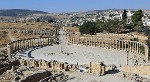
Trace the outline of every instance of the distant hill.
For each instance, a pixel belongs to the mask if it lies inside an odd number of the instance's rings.
[[[40,11],[34,10],[18,9],[2,9],[4,10],[0,10],[0,16],[4,16],[17,17],[26,16],[34,14],[47,14],[47,12]]]

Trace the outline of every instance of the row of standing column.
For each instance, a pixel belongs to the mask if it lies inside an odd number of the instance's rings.
[[[12,42],[10,45],[12,47],[10,47],[12,52],[13,51],[20,49],[27,49],[31,47],[35,47],[33,46],[37,47],[35,46],[41,46],[48,45],[52,43],[51,40],[52,42],[51,38],[36,38],[34,39],[35,38],[32,39],[20,40]]]
[[[141,43],[132,41],[122,40],[118,40],[107,38],[102,38],[88,37],[82,37],[84,38],[76,37],[71,37],[70,40],[72,41],[69,41],[73,44],[80,44],[88,46],[101,47],[110,49],[114,49],[128,51],[132,53],[145,54],[142,52],[145,52],[145,46]],[[144,51],[142,51],[142,46],[144,49]]]

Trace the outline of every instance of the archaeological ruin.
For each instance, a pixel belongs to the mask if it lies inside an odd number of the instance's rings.
[[[136,55],[138,55],[143,61],[147,62],[149,61],[149,57],[148,52],[149,50],[147,45],[143,43],[135,41],[125,40],[116,39],[108,38],[103,38],[96,36],[92,35],[94,36],[84,36],[72,35],[68,35],[68,37],[69,43],[74,44],[86,46],[91,46],[100,48],[113,49],[120,50],[130,53],[136,53]],[[128,60],[125,62],[127,62],[126,64],[128,65]]]
[[[135,73],[139,74],[150,75],[150,73],[145,71],[148,71],[150,67],[149,66],[149,49],[147,45],[144,42],[140,41],[131,41],[130,39],[126,39],[123,37],[121,38],[108,36],[107,34],[102,34],[106,36],[106,37],[98,35],[81,35],[75,31],[79,31],[77,29],[73,30],[62,30],[66,32],[67,33],[62,34],[57,32],[63,29],[58,28],[56,29],[51,29],[52,32],[49,34],[42,34],[45,33],[46,29],[42,30],[40,29],[37,31],[31,30],[27,30],[13,29],[13,32],[20,32],[26,35],[27,34],[35,35],[37,34],[44,35],[40,37],[30,38],[19,39],[11,42],[7,44],[6,50],[8,58],[10,62],[6,62],[6,64],[0,64],[0,74],[7,76],[10,74],[14,75],[12,76],[8,76],[11,78],[4,78],[4,76],[0,76],[3,78],[0,81],[8,81],[12,80],[15,82],[19,81],[24,82],[34,82],[32,81],[38,82],[36,81],[43,82],[64,82],[72,78],[69,77],[69,76],[62,73],[56,73],[60,71],[76,73],[77,72],[86,72],[84,73],[100,76],[104,76],[110,73],[110,71],[112,72],[116,72],[117,68],[115,65],[106,65],[104,60],[98,61],[91,61],[87,64],[82,65],[78,65],[79,62],[76,64],[60,61],[53,59],[49,61],[48,60],[40,59],[36,59],[33,57],[29,57],[29,59],[24,59],[20,56],[17,56],[16,53],[27,53],[24,51],[30,51],[28,50],[43,48],[49,46],[54,47],[52,46],[59,45],[60,49],[58,53],[62,55],[66,55],[71,57],[73,53],[80,54],[76,52],[69,52],[63,51],[63,43],[61,43],[59,35],[60,36],[65,36],[63,40],[67,41],[67,45],[85,46],[86,47],[102,49],[110,50],[114,50],[126,52],[125,55],[126,65],[120,65],[121,68],[123,72],[122,77],[125,73],[126,76],[128,73]],[[134,55],[136,63],[131,64],[129,60],[132,59],[128,57],[131,55]],[[55,56],[57,52],[52,52],[47,54],[50,56]],[[38,53],[37,56],[41,53]],[[1,30],[5,30],[7,29],[3,29]],[[18,30],[20,31],[15,31]],[[71,32],[73,31],[74,33]],[[19,69],[21,70],[16,70]],[[21,76],[24,75],[26,76]],[[72,79],[74,78],[73,76]]]

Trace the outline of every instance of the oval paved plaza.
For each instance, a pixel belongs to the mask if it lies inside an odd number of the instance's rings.
[[[126,63],[126,55],[127,53],[123,51],[113,50],[106,49],[100,48],[87,47],[83,46],[71,45],[64,45],[62,46],[62,50],[63,52],[60,51],[61,46],[59,45],[55,45],[53,46],[49,46],[37,49],[33,49],[25,52],[26,53],[17,53],[17,55],[22,55],[22,57],[26,59],[34,57],[36,59],[53,60],[57,60],[63,62],[67,62],[71,64],[77,64],[78,61],[78,64],[89,64],[90,61],[104,61],[104,63],[108,65],[109,64],[114,64],[118,66],[121,65],[125,65]]]

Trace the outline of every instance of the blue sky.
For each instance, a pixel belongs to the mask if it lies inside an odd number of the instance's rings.
[[[110,9],[114,8],[119,9],[150,9],[150,0],[1,0],[0,5],[0,9],[23,9],[40,10],[50,12],[66,12],[79,11],[96,10]]]

